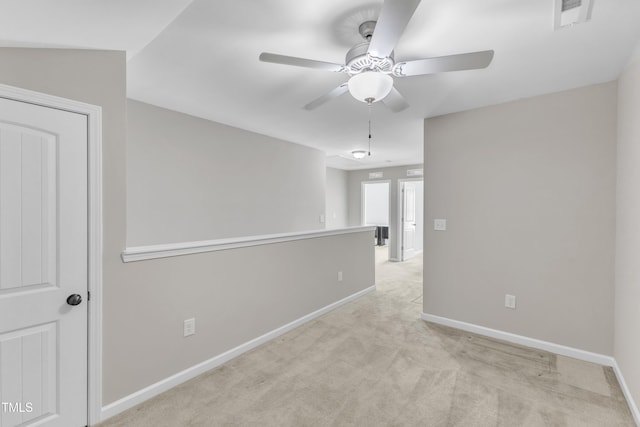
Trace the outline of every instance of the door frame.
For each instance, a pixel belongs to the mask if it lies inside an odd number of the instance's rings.
[[[88,227],[87,231],[88,243],[88,255],[87,259],[88,273],[87,290],[90,296],[88,300],[88,338],[87,345],[88,365],[87,380],[88,425],[96,424],[101,421],[102,396],[102,270],[103,266],[102,255],[103,250],[102,207],[102,107],[21,88],[0,84],[0,97],[41,106],[82,114],[87,117],[87,142],[88,156],[87,160],[88,192]]]
[[[398,244],[397,248],[398,250],[398,258],[400,262],[405,261],[404,256],[404,252],[403,248],[404,244],[404,223],[403,219],[404,199],[403,187],[406,182],[415,182],[424,181],[423,176],[418,178],[408,178],[398,179],[398,198],[397,203],[398,209],[397,216],[398,220],[397,222]],[[422,229],[424,232],[424,223]],[[424,212],[424,205],[423,210]]]
[[[391,259],[391,242],[393,237],[393,231],[391,225],[392,201],[392,181],[389,179],[381,179],[375,180],[361,181],[360,213],[361,219],[361,225],[365,225],[365,204],[366,200],[365,193],[365,188],[367,184],[378,184],[383,183],[387,184],[388,192],[387,198],[388,206],[388,210],[387,215],[389,219],[389,228],[388,226],[389,234],[389,245],[387,245],[387,259]]]

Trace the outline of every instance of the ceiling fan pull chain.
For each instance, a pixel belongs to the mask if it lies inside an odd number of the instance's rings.
[[[371,156],[371,137],[372,139],[371,130],[371,117],[372,103],[370,102],[368,103],[369,111],[368,130],[369,130],[368,135],[368,156]]]

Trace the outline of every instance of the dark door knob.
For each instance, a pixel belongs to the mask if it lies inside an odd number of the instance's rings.
[[[74,306],[78,305],[82,302],[82,298],[81,295],[77,294],[72,294],[66,299],[68,305]]]

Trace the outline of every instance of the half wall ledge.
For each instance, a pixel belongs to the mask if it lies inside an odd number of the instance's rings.
[[[144,246],[128,247],[121,253],[121,258],[125,263],[201,253],[264,245],[278,243],[331,236],[345,234],[365,232],[374,232],[375,226],[356,226],[347,228],[327,229],[286,233],[251,236],[200,241],[184,242]]]

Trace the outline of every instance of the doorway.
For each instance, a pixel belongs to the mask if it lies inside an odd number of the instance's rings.
[[[407,179],[405,180],[399,180],[398,227],[399,249],[399,255],[400,261],[406,261],[423,252],[423,227],[424,223],[423,188],[423,179]]]
[[[100,382],[100,341],[101,259],[101,203],[100,158],[101,136],[99,107],[0,84],[0,331],[0,384],[4,409],[0,413],[0,423],[4,426],[30,426],[85,425],[98,422],[101,403]]]
[[[390,222],[390,181],[375,181],[371,182],[362,182],[362,225],[376,227],[374,244],[377,246],[376,251],[380,253],[384,251],[387,260],[389,256]]]

